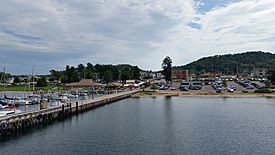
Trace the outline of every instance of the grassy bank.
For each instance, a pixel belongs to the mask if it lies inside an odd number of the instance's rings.
[[[10,86],[5,86],[5,91],[32,91],[32,87],[24,86],[12,85],[8,85]],[[34,90],[37,91],[45,91],[58,90],[62,90],[66,89],[62,86],[48,86],[46,87],[35,87]],[[0,91],[4,91],[4,90],[3,86],[0,90]]]

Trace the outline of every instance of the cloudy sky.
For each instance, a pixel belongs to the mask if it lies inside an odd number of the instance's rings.
[[[275,43],[275,0],[269,0],[147,0],[0,0],[0,66],[15,74],[30,74],[34,64],[38,74],[47,74],[51,68],[59,70],[67,64],[72,65],[90,62],[94,64],[98,63],[111,64],[127,63],[139,66],[143,69],[157,70],[161,68],[161,60],[168,55],[173,59],[173,65],[182,65],[202,57],[219,54],[244,52],[253,50],[274,51]]]

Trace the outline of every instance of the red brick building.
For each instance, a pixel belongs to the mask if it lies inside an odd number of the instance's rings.
[[[172,72],[172,79],[180,79],[184,80],[188,79],[188,70],[178,69],[173,69]]]

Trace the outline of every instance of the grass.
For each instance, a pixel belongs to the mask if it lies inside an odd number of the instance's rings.
[[[32,91],[32,87],[24,86],[12,85],[8,85],[10,86],[5,86],[5,91]],[[49,86],[45,87],[35,87],[35,91],[41,91],[39,90],[43,91],[58,90],[64,90],[66,89],[62,86]],[[3,86],[1,89],[0,87],[0,91],[4,91],[4,90]]]

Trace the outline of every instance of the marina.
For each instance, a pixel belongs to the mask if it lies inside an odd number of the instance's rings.
[[[100,96],[100,97],[78,101],[73,102],[71,101],[66,102],[61,105],[60,104],[46,108],[41,108],[41,106],[45,106],[42,104],[40,104],[40,110],[33,109],[33,110],[8,115],[0,117],[0,135],[8,135],[13,133],[14,132],[22,130],[27,130],[34,127],[47,124],[58,119],[65,119],[63,118],[69,117],[80,112],[81,112],[111,103],[115,101],[129,97],[133,94],[139,91],[140,90],[132,90],[134,91],[129,91],[112,94],[104,95]]]

